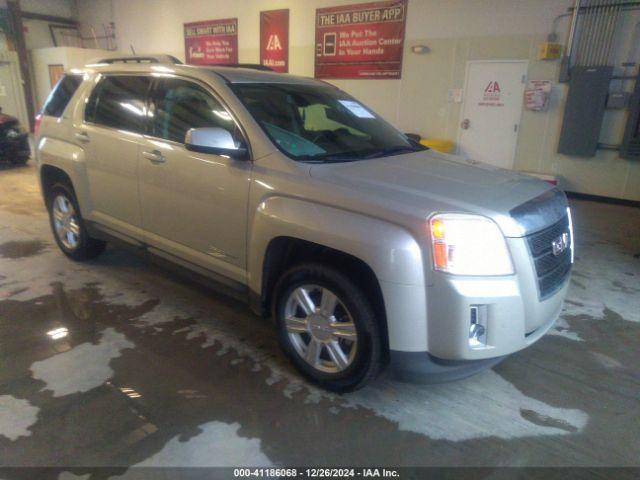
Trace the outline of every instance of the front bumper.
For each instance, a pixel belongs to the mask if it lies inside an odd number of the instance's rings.
[[[434,282],[428,293],[428,338],[427,351],[433,356],[448,360],[480,360],[508,355],[527,347],[536,341],[551,328],[560,313],[569,284],[569,275],[552,295],[541,299],[534,265],[525,240],[521,238],[508,238],[507,242],[514,264],[516,274],[502,277],[460,277],[449,275],[434,275]],[[469,341],[470,311],[473,306],[481,306],[486,314],[486,346],[472,346]]]
[[[464,361],[446,360],[435,357],[426,352],[412,352],[390,351],[390,366],[393,376],[402,381],[431,384],[453,381],[465,378],[496,365],[506,358],[505,356],[480,360]]]
[[[431,384],[448,382],[462,379],[473,375],[498,364],[508,357],[508,354],[493,357],[470,360],[455,360],[439,358],[427,352],[407,352],[390,350],[390,368],[395,378],[404,381]],[[555,323],[556,317],[553,317],[548,323],[525,335],[525,347],[534,343],[542,337]]]
[[[570,274],[565,278],[554,293],[546,297],[541,297],[534,265],[525,238],[507,238],[516,273],[508,276],[494,277],[463,277],[433,272],[431,285],[426,288],[426,351],[412,351],[392,346],[390,357],[392,369],[399,379],[435,383],[463,378],[498,363],[507,356],[531,345],[541,338],[554,324],[560,313],[569,286]],[[486,330],[486,345],[470,344],[469,335],[472,308],[483,308],[483,319]]]

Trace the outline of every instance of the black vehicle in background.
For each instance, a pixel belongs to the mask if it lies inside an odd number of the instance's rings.
[[[8,162],[15,165],[22,165],[26,163],[30,156],[30,149],[27,132],[20,124],[17,118],[9,115],[3,114],[0,107],[0,162]]]

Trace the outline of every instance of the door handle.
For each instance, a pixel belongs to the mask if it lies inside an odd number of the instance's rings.
[[[150,152],[147,151],[143,152],[143,157],[149,160],[151,163],[156,164],[162,164],[166,162],[166,158],[163,156],[161,152],[157,150],[154,150]]]
[[[90,141],[89,134],[88,136],[87,132],[81,131],[83,132],[79,132],[75,133],[75,138],[79,141],[83,143],[87,143]]]
[[[469,129],[471,124],[470,119],[466,118],[468,119],[464,119],[461,123],[461,128],[465,130]]]

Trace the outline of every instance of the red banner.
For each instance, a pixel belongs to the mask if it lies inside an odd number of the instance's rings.
[[[233,64],[238,63],[238,23],[237,18],[232,18],[188,23],[184,24],[185,50],[186,64],[204,65],[213,64]]]
[[[399,79],[401,75],[407,4],[407,0],[394,0],[389,1],[316,9],[316,33],[315,78],[371,79]]]
[[[289,31],[289,9],[265,11],[260,12],[260,64],[266,66],[277,72],[284,73],[288,73],[288,53]]]

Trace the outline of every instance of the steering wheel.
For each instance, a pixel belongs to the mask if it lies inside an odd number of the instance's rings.
[[[328,134],[329,132],[325,130],[320,130],[310,141],[313,143],[315,143],[320,139]]]

